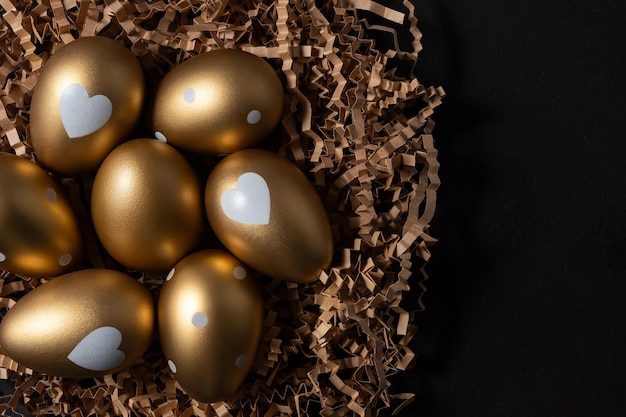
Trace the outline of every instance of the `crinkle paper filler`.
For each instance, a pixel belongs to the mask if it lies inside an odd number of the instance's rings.
[[[129,48],[142,64],[150,84],[179,63],[203,52],[220,48],[239,48],[264,58],[275,68],[284,85],[285,104],[278,136],[265,146],[296,163],[309,176],[326,205],[333,230],[335,253],[332,265],[313,284],[299,285],[265,279],[265,319],[263,337],[252,370],[239,390],[225,402],[202,404],[188,397],[172,377],[156,340],[140,362],[120,373],[86,380],[69,380],[40,374],[15,362],[0,351],[0,378],[15,382],[15,394],[0,398],[0,415],[23,412],[35,415],[170,416],[375,416],[387,409],[396,412],[415,398],[413,393],[395,393],[389,377],[410,367],[415,355],[408,346],[416,332],[412,312],[406,310],[406,295],[417,298],[420,311],[430,245],[436,242],[428,230],[435,208],[439,166],[433,136],[433,112],[445,94],[442,88],[423,86],[410,71],[402,75],[398,65],[413,67],[422,48],[413,5],[407,0],[396,10],[370,0],[246,0],[98,1],[76,0],[0,0],[0,66],[0,150],[37,161],[29,141],[29,103],[38,77],[48,58],[63,46],[80,37],[97,35],[112,38]],[[62,180],[75,205],[88,237],[89,262],[94,266],[109,266],[112,262],[95,241],[88,218],[90,176]],[[1,273],[0,278],[0,313],[9,309],[26,293],[47,281]],[[157,296],[165,277],[129,271]],[[391,47],[379,48],[375,39],[386,36]],[[411,45],[402,51],[399,40],[412,39]]]

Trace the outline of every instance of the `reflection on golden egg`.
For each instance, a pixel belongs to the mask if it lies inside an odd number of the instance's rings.
[[[93,183],[91,203],[92,218],[97,234],[105,249],[118,261],[129,268],[144,271],[167,271],[196,245],[202,232],[202,200],[200,183],[192,167],[183,156],[171,146],[153,139],[135,139],[118,146],[107,156],[97,173]]]
[[[23,276],[45,277],[58,275],[70,270],[81,257],[82,247],[82,236],[73,209],[58,184],[42,169],[30,161],[11,154],[0,153],[0,270],[4,270]]]
[[[237,389],[251,368],[262,330],[263,318],[263,302],[259,286],[248,268],[230,254],[216,250],[206,250],[184,257],[170,272],[160,294],[158,304],[158,328],[163,351],[173,375],[186,392],[198,401],[207,403],[223,400]]]
[[[142,69],[133,54],[120,43],[104,37],[86,37],[77,39],[61,49],[46,62],[33,93],[30,116],[31,141],[38,160],[52,171],[63,176],[71,176],[96,169],[108,152],[129,135],[140,116],[145,86]]]
[[[281,116],[283,100],[283,91],[281,82],[272,67],[264,60],[252,54],[238,50],[215,50],[194,57],[176,67],[165,76],[158,89],[155,101],[153,115],[153,125],[156,137],[177,147],[194,152],[220,154],[233,152],[250,146],[264,139],[278,123]]]
[[[50,375],[77,378],[97,376],[120,370],[132,364],[143,355],[151,343],[154,327],[154,305],[151,295],[143,286],[129,276],[116,271],[100,269],[75,271],[55,278],[28,293],[10,309],[0,324],[0,344],[8,356],[22,365]]]
[[[236,256],[248,265],[262,273],[275,278],[301,283],[314,281],[331,262],[333,249],[330,225],[323,205],[313,186],[299,169],[289,161],[267,151],[249,149],[231,154],[221,161],[210,174],[205,190],[205,205],[210,225],[221,242]]]

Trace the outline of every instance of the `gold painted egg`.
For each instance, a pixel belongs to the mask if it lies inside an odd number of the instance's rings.
[[[142,69],[133,54],[118,42],[102,37],[87,37],[78,39],[63,47],[48,60],[43,68],[32,96],[30,119],[31,141],[38,160],[52,171],[63,176],[72,176],[96,169],[108,152],[129,135],[139,118],[145,89]]]
[[[118,261],[129,268],[144,271],[166,271],[193,249],[202,233],[202,200],[200,183],[192,167],[182,155],[171,146],[153,139],[135,139],[118,146],[104,160],[95,177],[92,190],[91,203],[92,218],[97,235],[106,250]]]
[[[120,272],[102,269],[89,269],[74,272],[58,277],[38,287],[24,296],[9,310],[0,324],[0,344],[9,357],[21,364],[40,372],[56,376],[78,378],[97,376],[118,371],[132,364],[142,356],[151,343],[154,329],[154,304],[150,293],[134,279]]]
[[[262,331],[263,319],[263,301],[259,286],[248,268],[230,254],[216,250],[205,250],[185,257],[170,272],[160,294],[158,304],[158,328],[163,351],[170,369],[178,382],[189,395],[199,401],[207,403],[223,400],[238,389],[251,367]]]
[[[302,283],[315,281],[331,261],[333,250],[331,229],[324,207],[313,186],[302,172],[288,160],[263,150],[249,149],[231,154],[221,161],[210,174],[205,190],[205,206],[210,225],[221,242],[236,256],[251,267],[268,276],[285,280]]]
[[[247,52],[232,49],[206,52],[190,59],[171,70],[163,79],[157,91],[152,118],[153,125],[157,139],[168,142],[175,146],[189,151],[218,154],[229,153],[248,147],[264,139],[278,123],[281,116],[283,101],[283,92],[282,83],[271,66],[263,59]]]
[[[82,236],[73,209],[59,186],[42,168],[27,160],[11,154],[0,153],[0,270],[5,270],[21,276],[36,277],[45,277],[58,275],[69,271],[81,257],[82,249]]]

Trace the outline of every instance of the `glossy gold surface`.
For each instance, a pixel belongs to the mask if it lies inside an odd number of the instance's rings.
[[[263,302],[258,283],[247,268],[238,260],[226,252],[214,250],[206,250],[189,255],[179,262],[168,275],[168,279],[161,291],[158,304],[158,322],[160,339],[166,360],[174,376],[189,395],[201,402],[212,402],[223,400],[237,389],[249,371],[254,359],[263,324]]]
[[[70,271],[81,258],[82,244],[82,236],[73,209],[58,184],[42,169],[30,161],[11,154],[0,153],[0,268],[22,276],[48,277]]]
[[[77,39],[61,49],[47,61],[42,71],[33,94],[30,117],[31,141],[39,162],[58,174],[64,176],[71,176],[96,169],[111,149],[129,135],[140,115],[145,87],[142,69],[133,54],[118,42],[102,37],[88,37]],[[91,133],[84,135],[79,130],[76,137],[70,137],[68,119],[85,127],[102,117],[106,123]],[[84,87],[85,97],[75,94],[68,99],[63,94],[70,85]],[[113,110],[109,118],[102,114],[100,103],[108,99]],[[67,106],[66,123],[61,119],[64,102]]]
[[[214,168],[207,182],[205,190],[205,206],[210,225],[221,242],[236,256],[251,267],[266,275],[284,280],[302,283],[315,281],[331,261],[333,249],[330,225],[323,205],[313,186],[299,169],[289,161],[267,151],[248,149],[229,155]],[[234,204],[240,204],[241,211],[229,216],[225,210],[225,197],[231,197],[229,201]],[[236,216],[250,216],[249,221]]]
[[[283,101],[283,89],[280,80],[270,65],[261,58],[239,50],[215,50],[194,57],[176,67],[165,76],[160,85],[156,96],[153,114],[153,124],[155,135],[177,147],[194,152],[220,154],[233,152],[250,146],[264,139],[277,124],[280,119]]]
[[[93,184],[91,204],[92,217],[97,234],[106,250],[117,260],[129,268],[144,271],[166,271],[191,250],[197,242],[202,232],[202,208],[201,186],[193,169],[183,156],[170,146],[153,139],[135,139],[119,146],[107,156],[97,173]]]
[[[111,270],[93,269],[73,272],[53,279],[25,295],[6,315],[0,324],[0,344],[8,356],[25,366],[50,375],[78,378],[101,375],[122,369],[136,361],[147,349],[151,343],[154,327],[154,307],[152,297],[142,285],[127,275]],[[112,354],[117,365],[113,369],[91,370],[78,365],[69,359],[80,343],[96,329],[116,329],[121,337],[120,343],[109,338],[99,338],[98,344],[90,346],[83,360],[91,363],[106,362]],[[124,361],[119,363],[115,356]]]

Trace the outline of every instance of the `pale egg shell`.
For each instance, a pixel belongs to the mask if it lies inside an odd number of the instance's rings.
[[[141,112],[145,87],[142,69],[133,54],[120,43],[107,38],[94,36],[77,39],[56,52],[44,65],[33,94],[30,111],[30,129],[32,145],[39,161],[53,172],[63,176],[74,176],[81,173],[95,170],[110,150],[128,136],[137,122]]]
[[[0,269],[22,276],[37,277],[55,276],[70,271],[82,257],[82,237],[74,211],[59,185],[42,168],[27,160],[12,154],[0,153]]]
[[[234,255],[251,267],[268,276],[289,281],[303,283],[315,281],[332,260],[333,246],[331,230],[324,206],[314,187],[300,170],[291,162],[270,152],[256,149],[248,149],[231,154],[223,159],[210,174],[205,189],[205,206],[210,225],[218,238]]]
[[[0,324],[0,344],[8,356],[22,365],[43,373],[56,376],[78,378],[97,376],[118,371],[132,364],[140,358],[152,342],[154,327],[154,302],[149,292],[140,284],[128,275],[116,271],[101,269],[89,269],[74,272],[57,277],[29,292],[9,310]]]
[[[216,250],[206,250],[186,256],[170,272],[160,294],[158,304],[158,325],[162,349],[170,369],[182,388],[196,400],[207,403],[223,400],[240,386],[252,365],[262,330],[263,320],[263,302],[258,283],[248,268],[230,254]]]
[[[135,139],[118,146],[104,160],[94,179],[91,198],[91,213],[97,235],[104,247],[117,261],[132,269],[155,272],[167,270],[193,249],[202,233],[203,223],[201,187],[194,170],[185,158],[171,146],[153,139]]]
[[[220,154],[233,152],[250,146],[264,139],[278,123],[281,116],[283,101],[283,91],[282,84],[275,71],[264,59],[240,50],[215,50],[198,55],[182,63],[166,74],[158,87],[152,117],[156,137],[182,149],[194,152]]]

